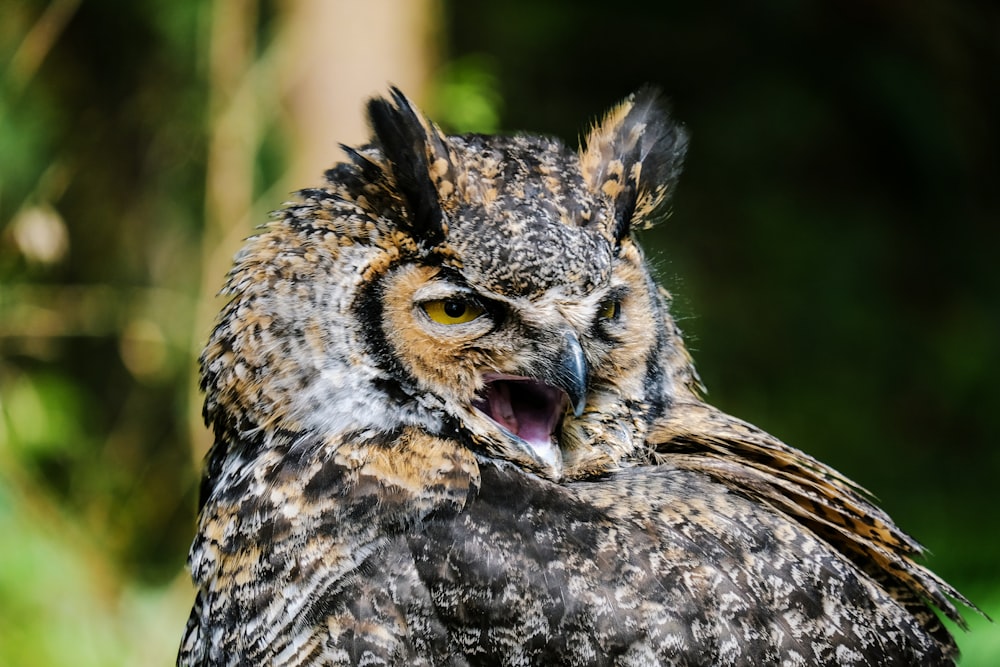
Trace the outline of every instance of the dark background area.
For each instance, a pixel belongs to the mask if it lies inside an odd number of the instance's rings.
[[[693,137],[670,219],[643,237],[652,266],[670,290],[711,401],[841,470],[873,492],[898,523],[931,549],[930,566],[994,615],[1000,615],[1000,458],[995,425],[1000,404],[1000,186],[1000,12],[992,2],[766,1],[754,3],[451,1],[441,5],[437,84],[421,97],[446,128],[554,133],[572,145],[604,111],[646,82],[660,86]],[[0,484],[0,638],[0,663],[82,664],[80,645],[104,659],[154,627],[172,652],[191,599],[182,565],[194,528],[194,499],[204,433],[199,425],[193,361],[208,329],[198,324],[198,306],[223,276],[202,276],[212,96],[206,11],[196,2],[5,2],[0,23]],[[252,169],[256,195],[275,186],[287,161],[280,128],[266,128]],[[1000,650],[997,628],[971,618],[977,631],[960,637],[968,664],[988,665]],[[252,4],[257,57],[279,30],[284,3]],[[19,47],[39,25],[57,35],[41,58]],[[112,619],[74,632],[73,615]],[[43,663],[28,660],[42,640],[52,644]],[[285,198],[268,195],[255,225]],[[459,111],[477,108],[486,112],[468,126]],[[132,651],[119,664],[149,664]]]

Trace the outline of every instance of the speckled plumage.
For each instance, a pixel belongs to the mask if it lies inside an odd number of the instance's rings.
[[[224,292],[230,296],[201,359],[206,419],[216,434],[203,482],[199,527],[189,561],[198,592],[178,658],[178,665],[693,665],[951,665],[957,649],[931,608],[962,622],[950,598],[968,602],[914,559],[922,550],[849,481],[798,450],[702,402],[695,371],[668,308],[670,299],[651,279],[631,232],[661,218],[680,171],[687,135],[670,121],[655,92],[645,89],[619,106],[592,130],[577,154],[551,138],[445,136],[397,92],[368,104],[374,140],[328,172],[326,186],[304,191],[238,254]]]

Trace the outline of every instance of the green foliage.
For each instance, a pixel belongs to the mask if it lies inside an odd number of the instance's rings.
[[[38,460],[44,458],[70,455],[74,447],[74,438],[87,430],[82,426],[84,397],[77,386],[64,376],[39,374],[7,377],[0,389],[3,423],[0,441],[5,442],[14,456],[23,460]]]
[[[191,598],[183,568],[185,545],[191,536],[196,478],[187,429],[190,418],[186,399],[193,357],[191,339],[199,276],[189,263],[200,251],[206,87],[191,49],[201,30],[191,14],[201,3],[164,3],[161,8],[102,4],[25,2],[5,8],[0,38],[0,274],[0,530],[4,536],[0,550],[0,665],[101,665],[170,664]]]
[[[957,638],[961,650],[960,667],[990,667],[996,664],[1000,651],[1000,629],[992,619],[1000,618],[1000,586],[976,591],[968,591],[989,619],[979,615],[967,615],[968,629],[963,630],[945,618],[945,624]]]
[[[72,519],[62,515],[63,509],[49,505],[47,513],[40,513],[38,504],[28,499],[15,497],[5,485],[0,485],[0,531],[5,537],[5,547],[0,550],[0,596],[5,602],[0,608],[0,664],[39,667],[66,665],[99,667],[170,664],[190,604],[191,590],[180,586],[151,589],[127,582],[121,583],[102,559],[101,549],[79,533]]]
[[[432,117],[449,133],[473,133],[491,134],[500,131],[500,110],[502,105],[496,61],[492,58],[481,54],[470,54],[447,62],[440,68],[434,83]]]

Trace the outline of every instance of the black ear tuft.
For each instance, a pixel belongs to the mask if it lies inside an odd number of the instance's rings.
[[[340,149],[349,157],[354,166],[360,169],[362,177],[369,183],[376,183],[384,178],[383,172],[379,165],[355,149],[344,144],[339,144]]]
[[[684,129],[670,119],[666,104],[658,90],[651,86],[645,86],[612,111],[590,134],[580,157],[584,175],[592,189],[611,197],[614,207],[614,217],[610,231],[615,241],[621,241],[633,228],[650,226],[654,223],[672,194],[680,173],[688,139]]]
[[[391,89],[392,102],[382,98],[374,98],[368,102],[368,115],[375,134],[375,140],[390,164],[397,187],[407,203],[410,215],[408,230],[415,239],[429,246],[434,246],[444,241],[446,233],[445,221],[437,190],[431,178],[430,172],[428,144],[428,129],[408,100],[396,87]]]

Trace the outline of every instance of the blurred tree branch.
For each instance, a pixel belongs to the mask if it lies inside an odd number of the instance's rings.
[[[59,38],[69,21],[75,13],[81,0],[53,0],[26,34],[8,64],[8,76],[15,94],[21,91],[32,79],[43,61]]]

